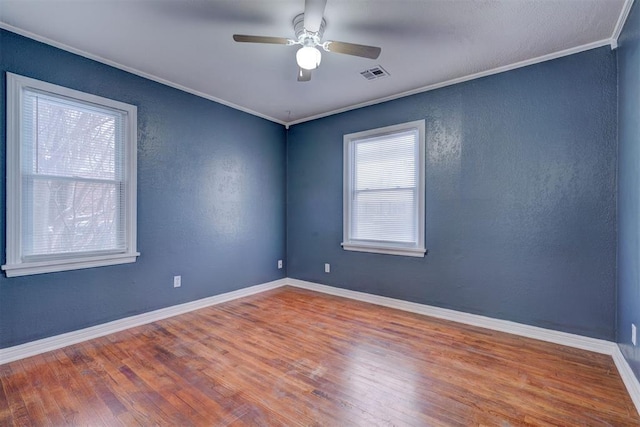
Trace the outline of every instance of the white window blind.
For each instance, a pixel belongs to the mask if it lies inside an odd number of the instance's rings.
[[[7,264],[2,267],[8,276],[30,274],[133,262],[138,254],[135,250],[135,193],[136,107],[8,73],[7,78],[8,95],[7,184]]]
[[[124,187],[121,164],[124,141],[123,128],[124,117],[121,112],[54,97],[25,89],[23,96],[23,135],[22,144],[23,160],[22,169],[23,189],[22,208],[25,218],[31,219],[22,224],[24,258],[74,253],[123,251],[125,247],[123,207]]]
[[[418,256],[424,256],[424,141],[424,122],[420,121],[345,136],[345,232],[343,245],[344,249]]]

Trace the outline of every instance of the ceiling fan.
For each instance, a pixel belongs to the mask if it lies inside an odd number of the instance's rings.
[[[259,36],[234,34],[233,39],[237,42],[259,43],[266,44],[298,45],[302,46],[296,53],[296,60],[299,67],[297,81],[309,81],[311,77],[311,71],[319,66],[321,59],[321,53],[319,47],[326,51],[373,59],[377,59],[381,52],[381,48],[377,47],[343,42],[335,41],[321,41],[326,23],[323,16],[327,0],[305,0],[305,12],[296,16],[293,20],[295,39],[279,37]]]

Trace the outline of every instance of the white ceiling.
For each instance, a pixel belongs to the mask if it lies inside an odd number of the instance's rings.
[[[608,44],[614,45],[633,0],[328,0],[325,12],[326,28],[323,39],[379,46],[383,51],[377,60],[323,52],[322,62],[309,82],[296,82],[295,46],[236,43],[231,39],[234,33],[294,38],[291,20],[305,8],[302,0],[0,0],[0,27],[34,38],[283,124],[289,124],[429,89]],[[379,64],[390,73],[389,77],[368,81],[359,72]]]

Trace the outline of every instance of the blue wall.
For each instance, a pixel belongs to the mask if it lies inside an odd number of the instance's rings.
[[[484,315],[609,340],[615,339],[616,197],[616,53],[605,47],[477,80],[293,126],[288,132],[287,209],[287,256],[289,277]],[[427,132],[426,209],[426,243],[429,253],[424,259],[343,251],[340,246],[342,235],[342,134],[425,118]],[[323,273],[323,263],[331,263],[331,274]]]
[[[640,380],[640,347],[633,347],[631,343],[631,322],[640,328],[640,147],[640,7],[637,1],[631,11],[619,40],[618,59],[619,111],[618,192],[618,295],[617,338],[621,351]]]
[[[617,87],[616,53],[606,47],[469,82],[293,126],[287,133],[281,126],[28,39],[0,30],[0,69],[138,105],[139,110],[138,185],[138,248],[142,255],[134,264],[8,279],[0,276],[0,348],[284,277],[274,261],[286,257],[289,276],[312,281],[610,340],[615,339]],[[429,254],[423,259],[342,251],[340,244],[342,236],[342,134],[424,118],[427,125],[427,207],[426,238]],[[631,257],[620,269],[620,325],[626,324],[639,305],[628,293],[638,294],[638,226],[623,222],[638,214],[638,167],[620,165],[620,225],[632,230],[620,242],[619,255]],[[637,6],[623,35],[620,62],[621,88],[626,76],[638,96]],[[620,94],[620,139],[637,141],[640,130],[632,115],[639,103]],[[621,159],[640,160],[640,149],[629,142],[620,146]],[[4,75],[0,88],[0,135],[5,136]],[[172,275],[183,275],[183,288],[172,289]],[[638,357],[622,344],[626,356],[637,365]],[[1,183],[0,203],[5,204],[5,183]],[[323,273],[323,263],[332,263],[332,273]],[[0,227],[0,241],[4,241],[4,215]],[[5,176],[3,149],[0,176]]]
[[[285,257],[285,196],[286,144],[285,127],[5,31],[0,30],[0,69],[136,105],[138,109],[138,249],[142,256],[133,264],[14,278],[0,277],[0,348],[6,347],[136,314],[282,278],[285,270],[277,270],[276,261]],[[5,149],[0,160],[2,181],[0,188],[0,241],[4,243]],[[5,76],[2,72],[0,96],[0,138],[5,148]],[[172,275],[182,275],[182,288],[172,288]]]

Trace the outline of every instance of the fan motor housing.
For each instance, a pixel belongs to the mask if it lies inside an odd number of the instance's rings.
[[[299,40],[306,35],[316,36],[319,41],[322,38],[324,31],[326,23],[325,19],[323,18],[319,29],[317,33],[312,33],[307,31],[304,27],[304,13],[300,13],[300,14],[293,18],[293,23],[296,39]]]

